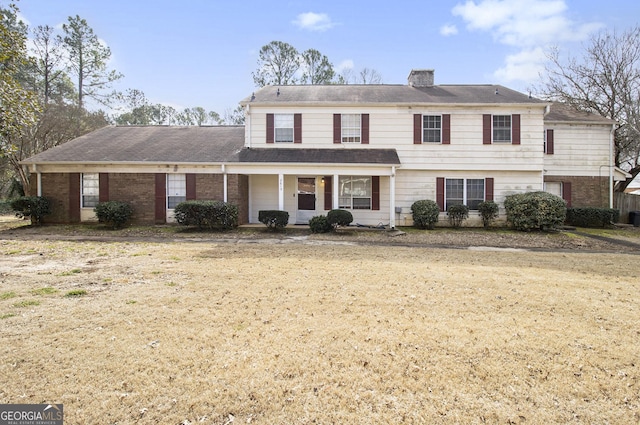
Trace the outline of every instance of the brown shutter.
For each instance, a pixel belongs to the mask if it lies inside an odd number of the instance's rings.
[[[300,113],[296,113],[298,114],[294,114],[294,143],[302,143],[302,118]]]
[[[155,224],[164,224],[166,221],[166,174],[162,173],[156,173],[155,178]]]
[[[331,210],[332,208],[332,176],[325,176],[324,179],[324,209],[327,210]]]
[[[99,202],[105,202],[109,201],[109,174],[107,173],[99,173]]]
[[[485,201],[493,201],[494,199],[494,178],[486,178],[485,181]]]
[[[197,199],[196,192],[196,175],[194,174],[186,174],[185,176],[186,190],[186,199],[187,201],[191,200],[195,200]]]
[[[372,176],[372,210],[380,210],[380,177],[378,176]]]
[[[443,114],[442,117],[442,144],[450,144],[450,114]]]
[[[422,142],[422,114],[414,114],[413,129],[413,143],[416,144],[421,144]]]
[[[440,209],[440,211],[444,211],[445,199],[445,179],[441,177],[437,177],[436,188],[436,202],[438,205]]]
[[[362,114],[361,117],[361,143],[364,144],[369,144],[369,114]]]
[[[563,182],[562,185],[562,198],[566,201],[567,205],[567,207],[571,207],[572,190],[571,183],[572,182]]]
[[[516,145],[520,145],[521,143],[521,138],[520,115],[518,114],[513,114],[512,117],[512,144]]]
[[[274,114],[266,114],[266,143],[274,143]]]
[[[555,154],[554,153],[554,131],[553,129],[550,129],[546,130],[546,140],[545,153],[551,155]]]
[[[340,144],[341,142],[341,114],[334,114],[333,117],[333,143],[336,144]]]
[[[484,114],[483,117],[483,128],[482,132],[483,138],[483,144],[491,144],[492,140],[492,115],[490,114]]]
[[[80,222],[80,213],[81,203],[80,198],[81,194],[80,173],[69,173],[69,222],[74,223]]]

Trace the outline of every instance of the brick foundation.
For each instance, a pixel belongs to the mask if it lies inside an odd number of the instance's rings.
[[[609,181],[608,177],[589,177],[567,176],[546,176],[544,182],[567,182],[571,183],[571,207],[591,207],[608,208],[609,204]]]

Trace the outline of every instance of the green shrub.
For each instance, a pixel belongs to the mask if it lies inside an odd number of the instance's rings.
[[[482,218],[484,228],[488,228],[497,217],[499,212],[499,208],[498,204],[493,201],[485,201],[478,204],[478,209],[480,214]]]
[[[129,221],[133,214],[133,207],[129,204],[125,202],[115,201],[100,202],[95,206],[94,211],[100,223],[103,223],[112,228],[115,229],[123,227],[125,223]]]
[[[309,226],[312,233],[325,233],[329,232],[334,229],[329,222],[326,216],[322,215],[312,217],[309,221]]]
[[[273,210],[261,210],[258,214],[258,220],[262,223],[266,225],[270,230],[274,230],[281,229],[287,226],[289,218],[289,214],[287,211]]]
[[[225,229],[231,229],[237,227],[238,223],[238,210],[237,206],[220,201],[201,200],[197,201],[188,201],[180,203],[174,208],[174,215],[177,223],[187,226],[196,226],[200,229],[212,229],[216,228]]]
[[[335,229],[339,226],[348,226],[353,221],[353,217],[350,211],[339,209],[332,209],[327,214],[327,220],[330,225]]]
[[[41,225],[43,222],[43,216],[51,214],[51,210],[50,201],[46,198],[38,196],[23,196],[12,201],[11,206],[17,217],[23,218],[30,217],[32,225]]]
[[[440,209],[437,203],[431,200],[418,200],[412,204],[411,209],[413,217],[414,226],[423,229],[433,229],[438,221]]]
[[[448,207],[447,212],[449,222],[451,226],[455,228],[459,228],[464,220],[469,217],[469,210],[468,206],[461,204],[456,205],[452,205]]]
[[[507,220],[515,229],[523,231],[552,229],[563,224],[565,220],[567,210],[565,201],[555,195],[545,192],[538,191],[512,195],[507,196],[504,203],[507,216]]]
[[[586,207],[580,207],[576,208],[568,208],[566,219],[567,223],[574,226],[585,227],[605,227],[613,223],[618,222],[620,213],[617,209]]]

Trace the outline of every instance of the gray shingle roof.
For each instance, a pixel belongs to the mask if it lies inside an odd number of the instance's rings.
[[[347,105],[356,104],[407,104],[411,105],[428,104],[538,104],[543,105],[549,103],[499,85],[437,85],[429,87],[414,87],[406,85],[292,85],[288,86],[265,86],[241,101],[241,104],[277,105],[286,104],[325,104],[330,105],[343,104]]]
[[[133,126],[108,126],[38,154],[22,162],[24,163],[57,162],[148,162],[171,163],[196,163],[200,162],[213,163],[227,162],[231,158],[235,158],[244,145],[244,126],[178,127],[156,126],[137,127]]]
[[[597,123],[612,125],[614,121],[592,113],[581,111],[570,105],[565,103],[555,102],[550,107],[550,111],[544,118],[545,122],[575,122],[599,124]]]
[[[344,164],[374,164],[399,165],[400,161],[395,149],[313,149],[291,148],[253,148],[242,150],[239,155],[240,162],[257,163],[322,163],[327,164],[331,163]]]

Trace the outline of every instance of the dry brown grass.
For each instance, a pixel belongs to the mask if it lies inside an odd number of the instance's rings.
[[[544,253],[363,246],[222,242],[82,242],[47,240],[0,240],[0,377],[0,400],[4,403],[64,402],[66,424],[327,423],[634,423],[640,422],[639,374],[640,342],[640,267],[637,254]],[[87,290],[84,296],[64,296],[72,290]]]

